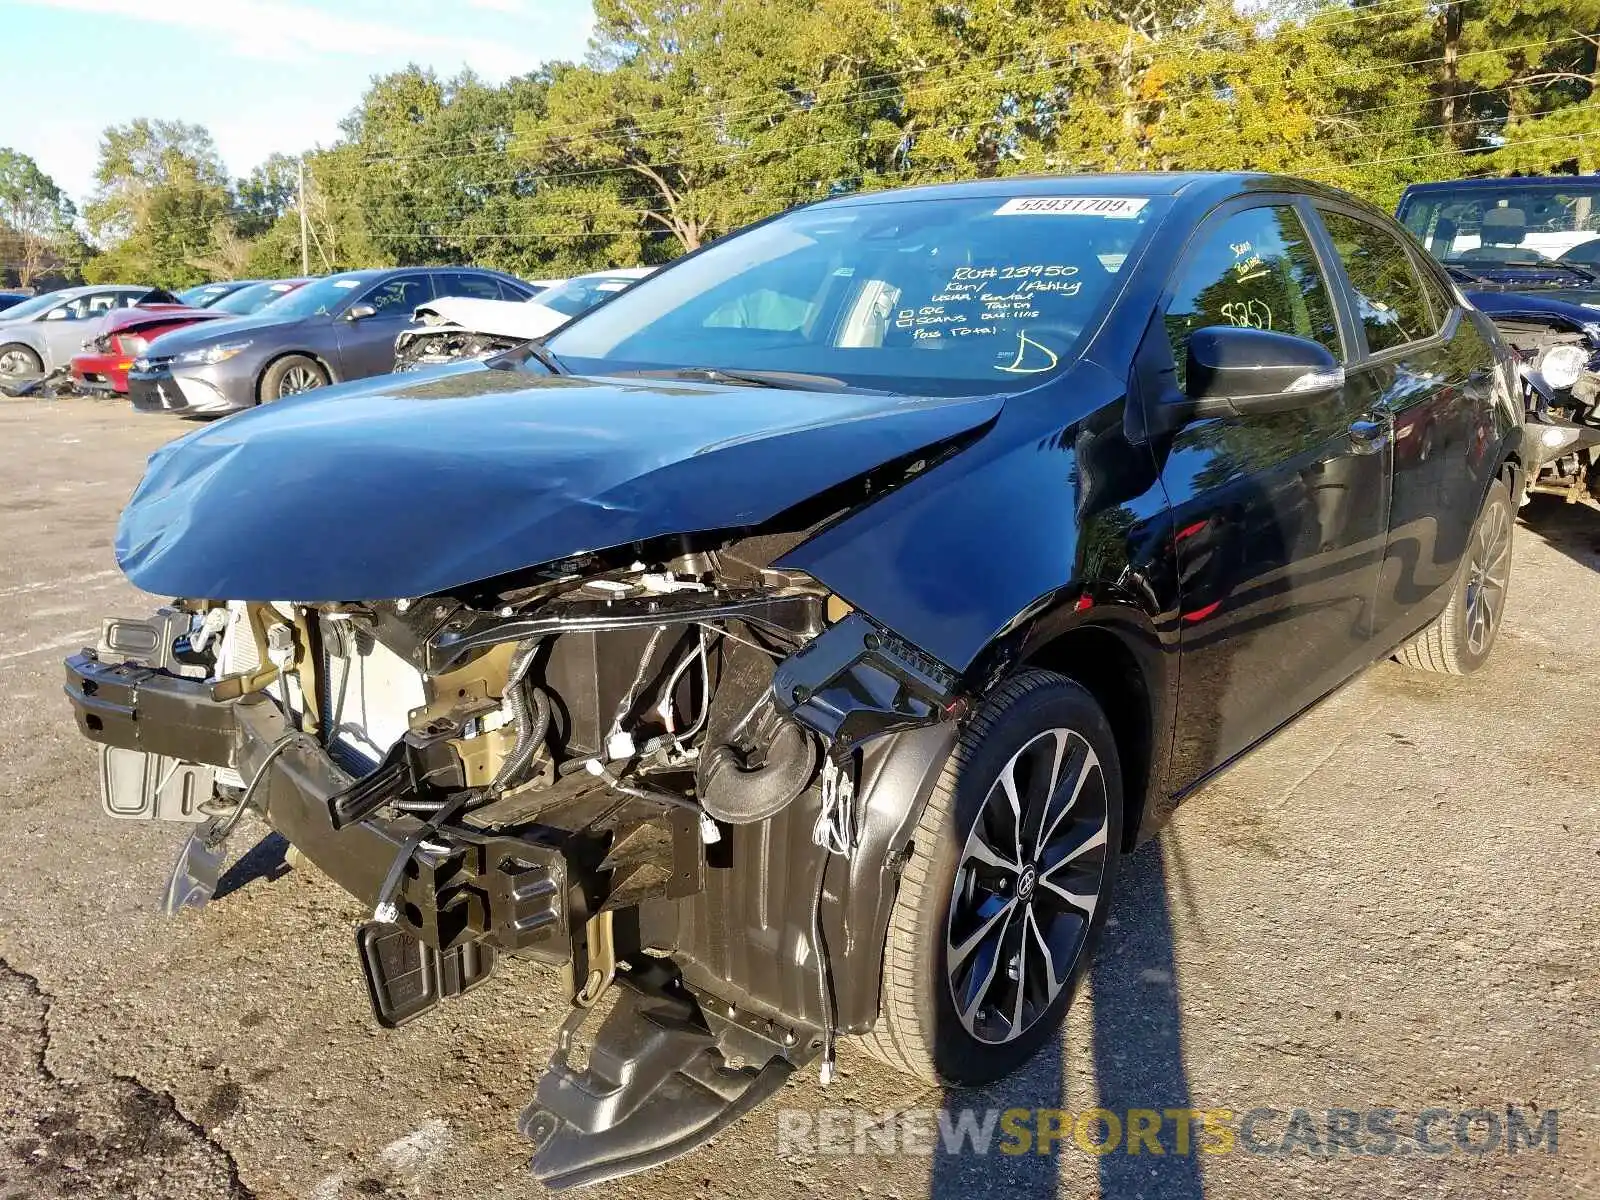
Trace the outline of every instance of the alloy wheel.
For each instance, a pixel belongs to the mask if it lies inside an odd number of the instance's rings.
[[[1040,1019],[1068,983],[1085,946],[1104,883],[1109,816],[1106,780],[1100,763],[1088,741],[1070,729],[1056,728],[1039,733],[1014,754],[991,786],[969,832],[955,874],[947,926],[946,965],[951,997],[962,1024],[977,1040],[998,1045],[1014,1040]]]
[[[1474,655],[1484,654],[1502,617],[1509,575],[1511,548],[1511,518],[1504,505],[1490,505],[1475,533],[1470,554],[1466,595],[1466,627],[1468,651]]]
[[[0,374],[14,375],[31,373],[33,369],[32,362],[25,351],[18,350],[12,350],[0,355]]]
[[[279,398],[298,394],[318,388],[323,384],[320,377],[312,368],[301,366],[294,366],[287,371],[281,380],[278,392]]]

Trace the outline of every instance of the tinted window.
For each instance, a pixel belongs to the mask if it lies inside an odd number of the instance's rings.
[[[928,394],[975,394],[1033,387],[1070,364],[1120,288],[1119,272],[1166,199],[1094,195],[1018,196],[968,195],[948,198],[868,199],[798,210],[732,237],[621,292],[550,338],[555,353],[580,371],[698,367],[819,373],[859,386]],[[552,289],[536,300],[562,312],[572,300]]]
[[[1369,349],[1375,353],[1425,337],[1433,332],[1433,323],[1409,255],[1402,243],[1388,231],[1343,213],[1323,211],[1322,218],[1350,280],[1359,317],[1365,330]]]
[[[495,280],[489,277],[462,272],[450,272],[435,276],[437,285],[436,293],[437,297],[457,297],[496,300],[501,299],[501,294]]]
[[[526,289],[519,287],[504,279],[496,279],[496,283],[499,289],[501,298],[506,301],[521,302],[529,299],[541,289]]]
[[[1293,208],[1286,205],[1243,210],[1209,226],[1191,251],[1176,280],[1166,320],[1182,382],[1188,337],[1194,330],[1209,326],[1230,325],[1280,331],[1317,341],[1341,358],[1342,353],[1333,306],[1304,225]]]
[[[376,309],[378,316],[410,316],[415,307],[432,299],[432,285],[427,275],[417,274],[394,277],[372,287],[358,302],[371,305]]]
[[[1419,270],[1417,273],[1427,297],[1432,315],[1432,325],[1436,330],[1442,327],[1446,318],[1455,305],[1454,299],[1430,272]]]

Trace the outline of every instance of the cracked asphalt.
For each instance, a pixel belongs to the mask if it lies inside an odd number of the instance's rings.
[[[1600,1197],[1596,1100],[1600,1087],[1600,760],[1595,735],[1600,696],[1600,512],[1537,500],[1518,529],[1508,622],[1488,668],[1466,681],[1423,676],[1388,663],[1369,671],[1185,803],[1166,832],[1125,864],[1106,946],[1058,1045],[1017,1076],[981,1093],[930,1093],[844,1047],[840,1077],[825,1091],[808,1075],[699,1153],[602,1190],[614,1195],[948,1197],[1003,1195],[1218,1197],[1274,1195]],[[151,449],[191,427],[103,401],[0,401],[0,1097],[0,1197],[517,1197],[536,1194],[515,1127],[565,1012],[551,976],[512,962],[483,987],[393,1034],[371,1022],[352,950],[359,909],[315,871],[286,869],[280,839],[247,827],[218,900],[203,911],[164,919],[157,900],[183,831],[107,820],[98,810],[94,754],[75,734],[60,687],[60,657],[95,637],[102,614],[142,612],[150,602],[119,577],[111,554],[115,520]],[[1427,1109],[1556,1112],[1557,1146],[1372,1156],[1341,1151],[1325,1134],[1278,1152],[1087,1154],[1069,1136],[1056,1154],[897,1154],[779,1141],[780,1122],[810,1129],[938,1107],[1274,1110],[1257,1143],[1283,1142],[1294,1111],[1396,1109],[1403,1125]],[[306,528],[332,525],[309,494],[286,497]]]

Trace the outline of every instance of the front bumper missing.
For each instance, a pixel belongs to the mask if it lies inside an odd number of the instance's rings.
[[[451,827],[411,847],[424,823],[412,816],[358,816],[335,827],[336,801],[355,783],[310,736],[292,740],[290,724],[276,704],[259,694],[232,701],[217,701],[208,682],[132,664],[109,664],[87,650],[66,660],[66,690],[84,735],[103,746],[234,768],[244,780],[256,780],[255,795],[269,823],[333,880],[371,908],[383,897],[392,866],[404,855],[393,925],[364,924],[356,936],[372,1007],[379,1024],[394,1028],[484,981],[501,950],[564,966],[574,959],[573,931],[587,919],[587,877],[554,845]],[[576,1008],[519,1127],[533,1144],[532,1174],[549,1188],[578,1187],[644,1171],[700,1147],[778,1090],[794,1071],[817,1056],[823,1040],[810,1026],[774,1027],[688,986],[663,962],[646,957],[618,976],[615,1004],[590,1043],[586,1065],[572,1056],[572,1035],[592,1009]]]
[[[571,923],[582,916],[568,907],[579,901],[568,885],[566,858],[559,848],[522,839],[454,832],[425,842],[410,853],[394,898],[401,926],[436,951],[450,951],[476,941],[558,965],[571,958]],[[99,744],[238,770],[243,779],[252,779],[290,728],[277,706],[262,696],[229,702],[212,699],[210,684],[139,666],[103,663],[89,650],[67,659],[65,690],[82,733]],[[268,823],[333,880],[369,907],[378,904],[389,871],[423,823],[414,817],[364,818],[335,829],[329,803],[355,782],[309,737],[277,752],[268,765],[256,793]]]

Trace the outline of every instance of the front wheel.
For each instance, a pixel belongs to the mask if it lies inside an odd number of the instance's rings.
[[[1072,680],[1051,672],[1030,669],[1005,682],[984,704],[959,740],[920,818],[892,914],[885,948],[879,1025],[864,1039],[868,1051],[895,1068],[932,1082],[979,1087],[1014,1071],[1056,1035],[1104,922],[1119,860],[1123,805],[1122,780],[1115,742],[1106,718],[1091,695]]]
[[[262,376],[259,392],[259,402],[266,403],[326,386],[329,382],[328,375],[315,359],[302,355],[288,355],[273,362]]]
[[[1509,488],[1502,480],[1494,482],[1471,533],[1448,602],[1439,617],[1394,654],[1399,662],[1414,668],[1455,675],[1468,674],[1482,665],[1490,653],[1501,626],[1509,587],[1515,514]]]
[[[44,369],[41,357],[33,350],[25,345],[15,343],[0,346],[0,375],[32,376],[42,374]]]

